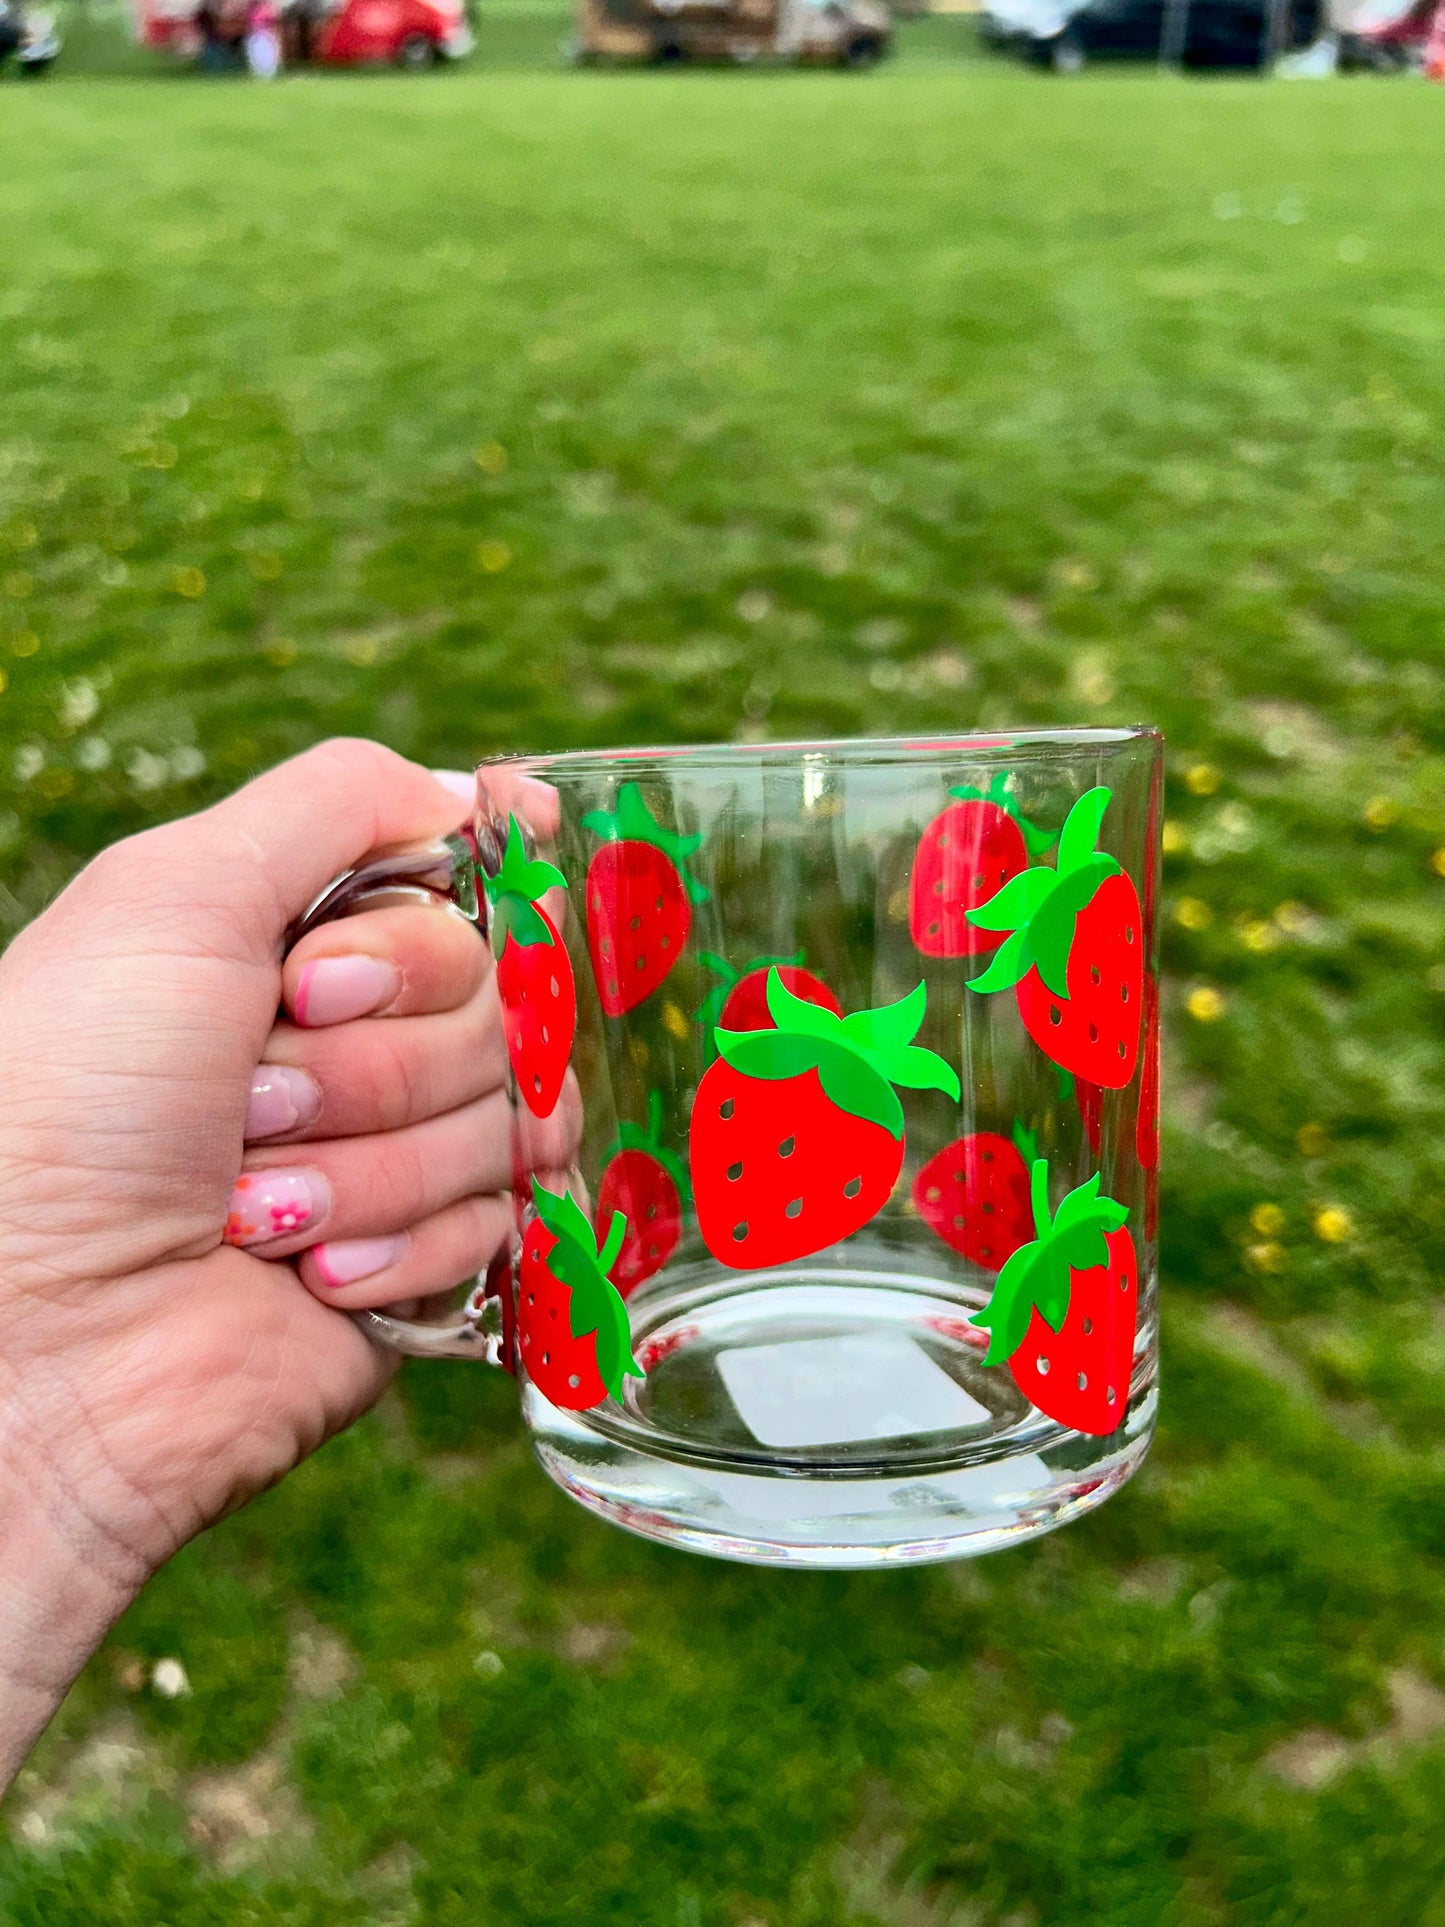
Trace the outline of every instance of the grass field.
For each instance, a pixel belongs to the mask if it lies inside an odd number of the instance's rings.
[[[1185,84],[1129,75],[1062,84],[918,59],[873,76],[465,74],[241,87],[78,78],[0,92],[0,863],[0,915],[11,930],[101,843],[202,801],[325,731],[364,730],[441,764],[503,746],[1070,721],[1160,721],[1169,731],[1164,1407],[1157,1453],[1134,1487],[1079,1527],[977,1565],[882,1577],[762,1575],[673,1555],[594,1524],[529,1466],[508,1383],[463,1365],[411,1367],[386,1409],[165,1573],[96,1661],[9,1803],[0,1917],[21,1927],[379,1923],[528,1927],[1443,1927],[1445,1912],[1445,1324],[1439,1300],[1445,1107],[1445,321],[1439,303],[1442,95],[1410,84]],[[181,1660],[191,1694],[167,1700],[149,1681],[158,1659]]]

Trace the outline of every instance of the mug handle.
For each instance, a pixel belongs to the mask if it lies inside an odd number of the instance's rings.
[[[287,951],[308,932],[364,905],[387,901],[431,902],[465,918],[485,937],[483,901],[477,888],[477,847],[474,835],[462,831],[428,844],[381,852],[329,883],[287,933]],[[508,1243],[501,1248],[456,1315],[434,1323],[401,1319],[370,1309],[349,1314],[373,1339],[402,1354],[420,1357],[474,1358],[512,1370],[507,1341],[506,1294],[511,1288],[513,1254]]]

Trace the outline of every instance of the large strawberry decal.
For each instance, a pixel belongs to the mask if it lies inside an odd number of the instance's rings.
[[[581,823],[605,843],[590,862],[586,882],[588,943],[602,1007],[607,1016],[618,1016],[640,1003],[662,983],[682,953],[691,925],[692,906],[709,900],[710,892],[687,872],[686,861],[701,845],[701,836],[683,836],[663,828],[652,815],[636,782],[621,785],[615,811],[591,811]]]
[[[519,1272],[518,1341],[521,1360],[533,1385],[556,1406],[585,1411],[610,1396],[620,1401],[625,1377],[645,1375],[632,1353],[629,1319],[621,1297],[609,1277],[628,1230],[621,1213],[614,1214],[601,1251],[585,1214],[569,1192],[559,1198],[534,1181],[532,1188],[537,1215],[524,1234]]]
[[[663,1112],[661,1091],[650,1092],[646,1128],[630,1121],[620,1122],[617,1142],[610,1149],[599,1186],[596,1222],[599,1227],[616,1213],[624,1215],[627,1231],[610,1272],[624,1300],[642,1282],[665,1266],[679,1242],[688,1183],[681,1160],[661,1143]]]
[[[805,952],[756,958],[737,970],[719,955],[700,951],[697,956],[698,963],[720,979],[694,1013],[694,1020],[704,1026],[709,1060],[717,1053],[712,1034],[716,1025],[738,1031],[772,1027],[773,1021],[767,1005],[767,984],[770,969],[775,967],[784,986],[793,995],[842,1015],[841,1006],[829,987],[813,973],[802,967]]]
[[[905,1145],[903,1108],[894,1087],[940,1090],[959,1100],[959,1077],[941,1057],[912,1043],[926,1012],[926,986],[922,983],[897,1004],[842,1016],[788,992],[776,967],[769,971],[766,995],[771,1027],[735,1032],[719,1026],[714,1033],[720,1056],[698,1085],[691,1118],[690,1157],[695,1207],[703,1240],[714,1257],[732,1269],[755,1269],[800,1258],[847,1238],[872,1219],[888,1200],[901,1169]]]
[[[912,1197],[920,1217],[947,1245],[978,1266],[996,1272],[1034,1234],[1030,1194],[1030,1165],[1037,1152],[1033,1136],[1016,1123],[1011,1139],[992,1132],[971,1133],[948,1144],[924,1165],[915,1178]]]
[[[1058,1423],[1092,1435],[1107,1436],[1122,1423],[1127,1406],[1138,1312],[1137,1264],[1132,1238],[1124,1227],[1128,1208],[1101,1193],[1098,1173],[1067,1195],[1051,1216],[1048,1201],[1048,1165],[1038,1158],[1030,1171],[1035,1238],[1015,1252],[1000,1272],[988,1305],[970,1321],[990,1334],[985,1366],[1008,1361],[1014,1380],[1031,1403]]]
[[[1129,1084],[1135,1069],[1143,1001],[1144,949],[1143,919],[1135,886],[1114,858],[1096,850],[1098,831],[1112,792],[1100,786],[1084,794],[1072,808],[1060,834],[1056,869],[1034,865],[1011,880],[986,904],[969,912],[969,921],[992,931],[1009,933],[987,970],[968,985],[977,992],[995,992],[1013,987],[1026,1030],[1051,1060],[1083,1080],[1112,1090]]]
[[[1000,936],[969,921],[967,913],[991,900],[1006,883],[1026,869],[1030,856],[1041,855],[1058,839],[1017,813],[1010,793],[1008,772],[998,772],[984,791],[970,785],[950,787],[951,802],[926,826],[916,851],[910,884],[909,909],[910,930],[915,945],[924,955],[942,957],[969,956],[997,947]]]
[[[576,1016],[575,980],[570,960],[554,923],[538,901],[548,889],[566,887],[566,878],[553,864],[527,858],[522,830],[512,814],[502,864],[496,876],[481,875],[490,908],[489,933],[497,965],[497,977],[507,1048],[519,1091],[528,1108],[540,1118],[549,1115],[556,1104],[572,1050]]]

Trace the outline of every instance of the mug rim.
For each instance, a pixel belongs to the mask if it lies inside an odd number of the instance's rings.
[[[850,737],[672,745],[594,747],[554,751],[513,752],[479,761],[478,771],[510,770],[529,773],[600,773],[647,764],[702,769],[761,762],[785,765],[815,758],[848,765],[928,764],[965,757],[980,760],[1027,751],[1069,750],[1100,754],[1149,743],[1162,747],[1165,733],[1156,725],[1140,724],[1120,727],[1029,728],[956,734]]]

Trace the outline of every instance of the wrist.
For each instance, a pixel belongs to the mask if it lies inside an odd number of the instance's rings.
[[[80,1502],[76,1489],[43,1454],[26,1464],[6,1426],[0,1423],[0,1792],[7,1786],[71,1686],[112,1625],[134,1598],[149,1573],[144,1561],[111,1536]]]

